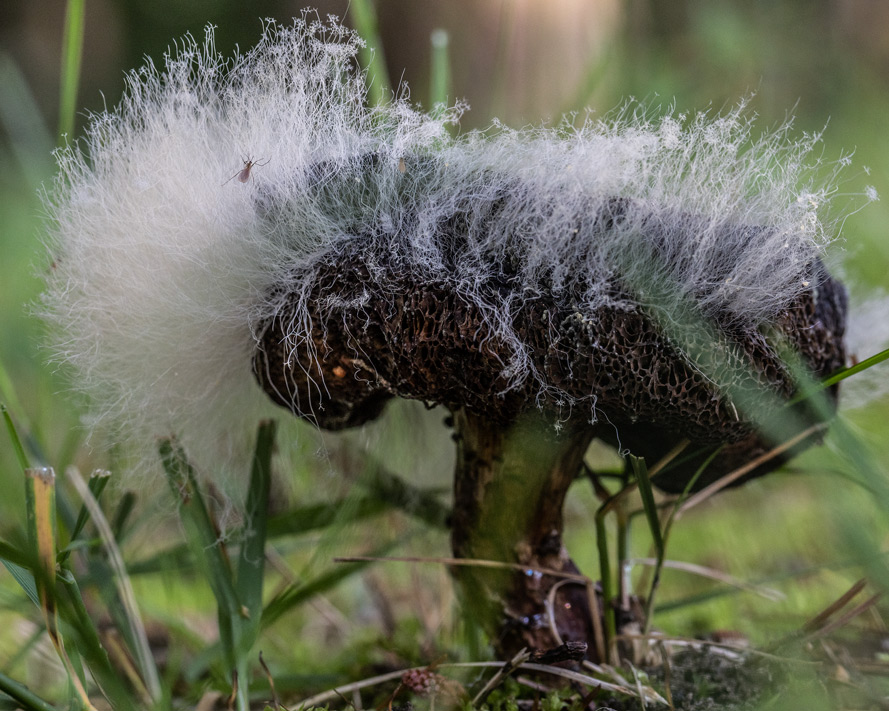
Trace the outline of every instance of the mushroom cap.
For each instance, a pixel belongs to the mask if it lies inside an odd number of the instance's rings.
[[[120,106],[92,117],[83,138],[58,152],[59,176],[46,204],[52,262],[42,303],[52,333],[52,358],[71,369],[73,387],[90,397],[89,430],[131,447],[148,468],[156,460],[155,436],[172,432],[208,471],[236,471],[250,457],[253,421],[273,408],[251,374],[251,359],[262,385],[275,401],[323,427],[342,428],[369,420],[395,395],[470,409],[506,426],[528,408],[543,408],[559,426],[596,427],[599,436],[653,457],[679,435],[706,444],[742,441],[752,433],[760,391],[785,399],[795,386],[778,353],[782,334],[815,376],[842,364],[842,292],[818,261],[835,235],[825,209],[839,190],[821,156],[816,134],[791,135],[790,124],[760,133],[744,103],[723,112],[684,113],[631,103],[603,117],[573,115],[557,125],[509,129],[501,124],[453,135],[463,104],[425,113],[403,95],[382,106],[367,105],[365,73],[356,69],[360,38],[339,24],[306,16],[285,28],[269,21],[256,48],[228,59],[217,54],[210,27],[202,44],[187,36],[159,67],[150,62],[131,74]],[[233,180],[245,157],[252,166],[248,181]]]
[[[527,290],[513,265],[502,261],[483,284],[466,285],[433,275],[424,278],[395,255],[374,251],[372,238],[353,240],[333,258],[315,264],[307,291],[278,294],[279,311],[260,326],[253,368],[260,385],[274,401],[324,429],[336,430],[358,426],[379,416],[389,398],[400,397],[466,410],[508,427],[532,407],[549,413],[555,427],[593,427],[597,437],[654,462],[686,438],[690,443],[685,459],[656,478],[660,489],[680,492],[715,448],[722,447],[693,488],[700,488],[768,450],[778,440],[795,434],[834,411],[837,388],[829,390],[825,410],[785,406],[798,389],[800,376],[787,361],[787,353],[795,353],[809,376],[820,379],[844,365],[845,291],[814,255],[801,278],[808,286],[770,320],[745,324],[728,314],[705,315],[695,308],[693,297],[679,298],[674,284],[653,278],[646,282],[613,280],[607,302],[591,309],[576,292],[553,289]],[[457,215],[441,224],[435,237],[457,263],[466,240],[464,219]],[[643,239],[652,262],[669,258],[669,226],[652,218]],[[629,201],[615,198],[594,217],[591,234],[617,229]],[[753,470],[741,481],[766,473],[816,438],[810,437],[788,453]],[[295,319],[310,323],[310,336],[297,347],[288,339]],[[497,304],[508,314],[510,339],[503,338],[502,323],[489,316]],[[754,237],[766,227],[735,226],[729,229]],[[782,421],[781,435],[761,431],[766,422]],[[515,371],[519,357],[526,377],[516,380]],[[695,222],[684,215],[683,227]]]

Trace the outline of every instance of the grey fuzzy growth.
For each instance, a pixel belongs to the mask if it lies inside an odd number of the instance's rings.
[[[424,280],[444,280],[485,314],[486,326],[512,352],[503,373],[513,386],[538,378],[510,321],[519,301],[546,291],[586,314],[647,298],[627,285],[670,284],[668,299],[693,303],[700,314],[746,328],[768,322],[821,278],[815,264],[834,235],[822,216],[833,187],[814,180],[820,162],[811,158],[818,136],[790,139],[788,126],[755,138],[744,105],[722,114],[648,116],[636,106],[575,126],[513,130],[499,125],[454,137],[448,134],[464,107],[425,113],[401,98],[376,109],[366,105],[363,74],[353,69],[360,39],[338,24],[298,20],[289,29],[268,23],[257,48],[226,62],[214,52],[211,31],[202,46],[187,38],[162,72],[149,65],[129,76],[129,91],[116,111],[93,116],[84,143],[59,152],[60,176],[48,202],[55,262],[45,297],[46,313],[56,327],[55,356],[74,370],[76,386],[92,395],[94,426],[111,426],[129,440],[150,441],[155,434],[179,433],[194,452],[237,450],[243,423],[268,406],[250,371],[259,325],[276,316],[289,294],[308,298],[317,269],[358,253],[372,271],[375,262]],[[308,302],[291,314],[286,341],[293,354],[312,346]],[[256,160],[246,182],[226,181],[246,160]],[[511,286],[498,301],[491,286],[505,279]]]

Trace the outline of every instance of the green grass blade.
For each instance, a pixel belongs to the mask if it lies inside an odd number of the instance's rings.
[[[267,540],[300,535],[327,528],[333,520],[348,523],[359,522],[391,510],[391,502],[379,500],[375,494],[357,499],[350,497],[341,498],[329,503],[313,504],[294,508],[268,518],[267,523]],[[192,561],[188,544],[180,544],[163,550],[143,560],[130,564],[129,571],[131,576],[191,568]],[[0,558],[4,553],[0,547]]]
[[[325,528],[343,511],[347,499],[340,499],[329,504],[319,504],[296,508],[268,519],[267,539],[272,539],[298,535]],[[165,549],[144,560],[130,564],[129,571],[131,576],[188,569],[192,567],[193,558],[188,544],[181,544]],[[350,500],[349,522],[359,521],[381,513],[389,509],[387,505],[374,499],[366,498],[361,500],[354,506]]]
[[[615,596],[615,592],[608,548],[608,538],[605,526],[605,517],[606,513],[601,506],[595,517],[596,535],[596,542],[600,572],[600,580],[603,598],[603,606],[605,646],[606,656],[611,657],[612,645],[616,635],[616,624],[615,611],[612,602]]]
[[[365,42],[367,46],[360,51],[361,64],[368,69],[368,97],[371,105],[382,105],[388,101],[391,92],[384,54],[382,40],[379,32],[377,15],[374,0],[352,0],[349,4],[349,15],[356,30]]]
[[[9,53],[0,50],[0,96],[4,97],[0,104],[0,124],[6,137],[6,143],[15,157],[21,174],[32,190],[36,190],[50,172],[50,162],[54,139],[46,125],[33,91],[17,63]]]
[[[88,489],[90,494],[97,503],[107,485],[110,480],[111,473],[106,470],[96,470],[91,475],[88,484]],[[82,530],[90,515],[86,504],[83,504],[80,510],[74,527],[71,534],[72,539],[77,537]]]
[[[77,96],[79,84],[83,44],[84,28],[85,0],[68,0],[65,19],[62,54],[59,126],[59,145],[63,144],[66,136],[73,136]]]
[[[161,573],[175,573],[179,571],[192,571],[194,567],[194,558],[192,554],[192,547],[188,544],[182,544],[173,546],[153,555],[147,559],[130,563],[128,567],[128,571],[131,577]]]
[[[9,418],[12,416],[7,412],[10,410],[14,413],[16,418],[26,431],[28,429],[23,407],[17,396],[12,380],[4,364],[0,360],[0,406],[9,425]]]
[[[390,509],[389,502],[383,501],[375,496],[364,496],[360,498],[346,497],[340,498],[330,503],[313,504],[294,508],[271,517],[268,522],[268,535],[269,539],[298,535],[325,528],[335,519],[349,523],[360,521],[380,514]]]
[[[643,634],[648,634],[651,627],[654,615],[654,603],[660,582],[661,574],[666,556],[666,545],[676,517],[686,499],[700,477],[719,453],[723,450],[724,444],[713,451],[700,466],[686,484],[680,496],[671,509],[663,528],[662,541],[657,553],[656,563],[653,573],[651,583],[645,604]],[[645,516],[649,516],[647,507]]]
[[[632,455],[628,455],[635,475],[644,511],[659,559],[664,556],[664,541],[661,529],[658,511],[654,497],[651,481],[644,459]]]
[[[399,510],[439,529],[446,529],[451,513],[450,508],[441,503],[435,494],[427,490],[415,486],[389,471],[378,463],[371,460],[367,463],[368,471],[358,482],[367,487],[374,497],[388,506]]]
[[[92,677],[112,703],[115,709],[124,709],[132,707],[132,694],[121,678],[120,672],[112,667],[107,653],[100,639],[98,631],[85,605],[80,589],[74,576],[69,570],[62,570],[58,577],[57,591],[60,604],[60,615],[66,623],[66,633],[79,653],[87,663]],[[137,680],[145,702],[150,704],[150,697],[141,680]]]
[[[159,443],[162,462],[174,495],[178,497],[180,517],[186,530],[186,539],[200,566],[204,570],[221,611],[228,615],[239,615],[241,609],[228,557],[221,545],[219,532],[208,510],[198,487],[194,471],[181,447],[168,438]]]
[[[5,401],[0,403],[0,409],[19,465],[23,471],[31,467],[33,463],[44,463],[48,461],[44,453],[44,449],[38,440],[29,430],[26,418],[20,404],[16,398],[7,372],[0,361],[0,393]],[[74,519],[72,508],[63,491],[59,491],[55,504],[63,522],[69,530],[73,527]],[[14,412],[20,427],[16,428],[12,417]],[[23,431],[24,443],[18,432],[19,428]],[[6,403],[14,405],[11,412]],[[27,456],[30,451],[31,457]],[[27,444],[27,451],[24,445]]]
[[[246,672],[246,661],[249,650],[243,647],[244,634],[247,618],[246,611],[239,599],[229,559],[222,544],[219,532],[207,508],[198,486],[194,470],[180,445],[169,438],[161,440],[159,447],[162,461],[171,489],[180,502],[179,513],[185,529],[186,540],[216,599],[220,640],[228,669],[240,679],[237,697],[237,708],[241,711],[248,709],[248,676]]]
[[[136,502],[136,495],[132,492],[126,492],[121,498],[113,519],[111,525],[115,540],[120,542],[124,539],[125,528],[130,516],[134,509]]]
[[[271,462],[277,424],[273,421],[265,421],[259,425],[248,492],[244,534],[238,561],[236,590],[240,601],[246,608],[250,620],[245,626],[244,647],[251,647],[258,633],[262,609],[262,596],[269,500],[271,480]]]
[[[868,369],[880,363],[889,359],[889,348],[882,351],[859,362],[852,366],[846,367],[839,370],[827,378],[818,383],[811,384],[804,388],[786,404],[790,406],[812,397],[816,394],[844,380]]]
[[[272,600],[266,606],[262,615],[262,627],[267,628],[288,611],[314,597],[330,590],[346,579],[358,573],[374,561],[361,561],[341,564],[305,582],[292,584],[283,590]],[[384,556],[403,541],[399,540],[387,544],[370,554],[369,558],[376,558]]]
[[[39,697],[25,686],[0,672],[0,691],[18,703],[21,709],[28,711],[57,711],[55,707]]]
[[[96,470],[91,476],[88,487],[91,494],[97,502],[110,479],[110,473],[106,470]],[[70,541],[73,542],[78,538],[84,527],[89,519],[89,511],[85,503],[82,504],[73,528],[70,535]],[[60,553],[58,562],[61,565],[65,563],[73,550],[70,542],[68,547]]]
[[[870,368],[879,363],[889,359],[889,348],[882,351],[859,362],[852,366],[842,369],[829,377],[822,382],[823,387],[829,387],[845,379]]]
[[[13,448],[21,470],[26,470],[31,466],[21,442],[10,414],[5,404],[0,404],[0,411],[2,413]]]
[[[10,561],[4,557],[0,561],[11,575],[16,581],[35,605],[40,606],[40,601],[36,582],[33,575],[28,569]]]
[[[440,28],[433,30],[430,37],[431,49],[431,62],[429,95],[430,109],[447,105],[450,79],[449,36],[446,30]]]
[[[4,540],[0,539],[0,559],[11,562],[20,567],[30,569],[33,564],[33,560],[28,551],[26,545],[16,546]]]

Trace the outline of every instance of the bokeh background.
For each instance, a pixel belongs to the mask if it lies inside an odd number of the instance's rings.
[[[844,172],[832,207],[843,237],[833,254],[833,265],[850,285],[857,315],[852,350],[861,359],[886,346],[889,316],[880,297],[889,285],[889,198],[868,204],[862,196],[869,185],[889,197],[889,4],[882,0],[376,0],[388,75],[410,87],[411,99],[428,106],[431,32],[444,28],[449,36],[449,100],[465,99],[471,107],[461,123],[464,129],[487,126],[495,116],[514,126],[557,121],[565,112],[589,110],[601,116],[632,96],[654,107],[720,111],[747,96],[763,130],[776,127],[793,115],[793,132],[823,132],[823,158],[827,164],[851,153],[853,163]],[[863,531],[867,551],[881,552],[889,526],[878,501],[837,473],[843,459],[829,436],[826,445],[797,459],[787,471],[723,495],[680,523],[669,556],[718,568],[745,579],[769,581],[788,596],[782,603],[737,594],[663,611],[658,623],[683,635],[724,626],[767,639],[772,627],[791,627],[840,594],[861,572],[862,550],[849,545]],[[79,452],[78,405],[66,396],[64,379],[45,364],[40,324],[33,314],[47,260],[41,245],[41,190],[51,189],[54,167],[51,151],[57,142],[60,63],[65,4],[62,0],[2,0],[0,11],[0,355],[7,377],[4,397],[15,397],[30,429],[48,443],[48,454],[60,462],[100,455]],[[200,38],[207,23],[215,24],[218,51],[252,47],[266,17],[285,22],[302,11],[303,3],[276,0],[88,0],[76,135],[90,112],[114,106],[124,89],[124,73],[148,58],[161,65],[165,51],[186,32]],[[881,473],[889,462],[889,411],[882,387],[889,379],[885,366],[878,366],[849,387],[843,414]],[[390,571],[366,578],[321,616],[338,630],[355,600],[384,596],[394,605],[417,583],[408,576],[399,589]],[[590,493],[581,491],[570,501],[572,542],[586,573],[596,576]],[[0,441],[0,529],[21,519],[21,485],[9,446]],[[406,477],[435,479],[448,465],[423,452],[445,452],[447,433],[442,429],[445,444],[414,451],[388,449],[391,466]],[[668,571],[664,582],[666,601],[720,592],[711,584]],[[347,0],[315,1],[321,16],[331,13],[349,19]],[[320,497],[341,485],[327,478],[312,494]],[[348,537],[329,546],[341,555],[352,552]],[[446,535],[435,533],[432,546],[447,554]],[[644,556],[648,545],[643,531],[637,548]],[[435,601],[414,599],[414,607],[433,606]]]

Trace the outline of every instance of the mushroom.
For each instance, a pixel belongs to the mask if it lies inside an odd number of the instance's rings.
[[[602,200],[594,214],[576,216],[575,238],[592,244],[632,223],[627,253],[614,258],[645,260],[657,276],[625,278],[614,268],[607,302],[590,308],[581,292],[542,281],[531,294],[522,280],[522,253],[508,249],[488,261],[485,280],[469,284],[460,276],[461,264],[475,259],[473,232],[498,229],[499,213],[523,209],[509,201],[528,192],[514,185],[486,205],[456,210],[429,229],[428,238],[454,272],[451,279],[440,269],[425,275],[390,246],[418,224],[416,199],[406,200],[396,214],[367,223],[342,246],[315,260],[299,291],[279,290],[276,312],[259,326],[252,369],[267,395],[294,414],[330,431],[357,427],[379,416],[391,398],[408,398],[447,408],[457,450],[451,540],[455,557],[501,561],[519,569],[509,573],[458,569],[464,600],[478,607],[501,654],[510,655],[525,647],[552,648],[562,640],[591,641],[594,623],[586,590],[550,573],[579,573],[563,545],[562,508],[568,488],[581,471],[588,446],[595,437],[653,462],[687,439],[689,456],[653,480],[664,492],[699,489],[771,449],[778,424],[781,439],[796,435],[833,412],[837,388],[829,390],[826,407],[786,406],[799,389],[799,377],[786,358],[793,352],[813,378],[822,378],[844,365],[845,291],[814,254],[797,278],[804,287],[770,319],[748,324],[721,309],[705,314],[698,306],[708,294],[677,295],[679,287],[668,274],[683,232],[707,222],[682,213],[672,226],[666,214],[624,198]],[[334,172],[368,182],[406,179],[376,156],[361,156]],[[714,236],[732,247],[765,239],[770,227],[727,224]],[[770,472],[790,455],[817,440],[817,429],[787,453],[755,467],[735,483]],[[271,225],[287,203],[266,192],[257,198],[257,209]],[[329,169],[310,170],[309,190],[337,191]],[[727,263],[711,279],[722,288],[733,265]],[[300,343],[293,342],[293,322],[307,323]],[[429,170],[425,160],[408,160],[420,173]],[[692,477],[715,450],[716,455],[695,481]],[[529,378],[514,378],[518,358]],[[555,615],[556,638],[548,615]]]
[[[683,440],[691,444],[654,482],[665,491],[681,491],[718,448],[696,486],[707,484],[790,436],[806,435],[796,448],[810,443],[809,424],[829,418],[837,391],[820,407],[791,402],[807,375],[818,378],[843,365],[844,291],[820,262],[833,233],[822,212],[835,188],[820,184],[808,159],[819,137],[790,138],[787,126],[755,138],[743,104],[720,115],[654,113],[633,104],[602,119],[572,117],[557,127],[451,133],[465,106],[424,113],[402,97],[382,106],[367,106],[365,74],[355,69],[360,39],[340,24],[305,16],[286,28],[269,21],[256,48],[229,60],[216,54],[211,27],[202,45],[187,37],[166,57],[163,70],[150,63],[128,76],[128,89],[117,109],[92,116],[83,139],[58,151],[59,176],[46,204],[53,262],[42,304],[54,331],[53,351],[91,400],[90,429],[133,447],[140,477],[155,459],[155,436],[175,433],[190,457],[212,473],[238,471],[248,451],[246,431],[276,403],[324,429],[339,430],[372,421],[397,396],[447,408],[457,447],[452,542],[457,557],[502,561],[514,569],[455,568],[467,604],[478,605],[500,650],[552,647],[556,636],[585,642],[597,620],[582,586],[558,583],[576,569],[562,543],[562,502],[596,437],[654,462]],[[775,458],[746,473],[759,476],[778,464]]]

